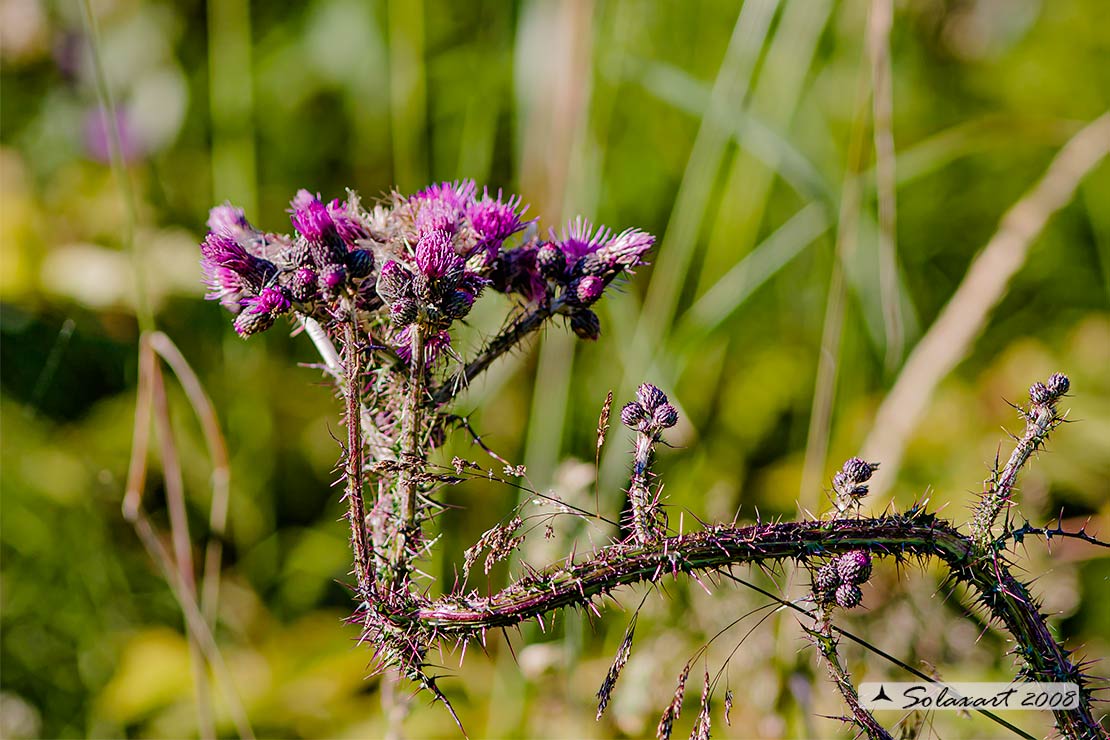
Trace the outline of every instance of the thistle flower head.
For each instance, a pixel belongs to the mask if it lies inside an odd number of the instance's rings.
[[[847,460],[843,465],[841,470],[833,477],[833,486],[838,496],[848,499],[860,499],[868,493],[869,488],[865,483],[879,467],[879,463],[869,463],[856,456]]]
[[[374,255],[370,250],[364,249],[356,249],[349,252],[346,259],[346,265],[352,278],[359,279],[365,278],[372,273],[374,265]]]
[[[370,239],[370,234],[349,202],[334,199],[327,205],[327,211],[339,235],[349,250],[358,249],[358,242]]]
[[[400,262],[391,259],[383,265],[379,273],[377,283],[377,292],[386,304],[392,304],[403,296],[411,292],[413,276]]]
[[[581,339],[595,341],[599,338],[601,331],[600,320],[596,313],[586,308],[581,308],[571,314],[570,322],[571,328],[575,335]]]
[[[567,286],[566,293],[567,301],[575,305],[588,306],[594,303],[600,298],[605,287],[605,283],[600,277],[590,276],[584,276],[573,281]]]
[[[415,193],[410,200],[415,201],[439,201],[461,212],[474,198],[476,190],[476,185],[474,181],[469,179],[464,179],[451,182],[445,181],[431,185]]]
[[[664,403],[656,408],[652,415],[652,420],[654,424],[660,428],[665,429],[675,426],[678,420],[678,413],[676,408],[672,405],[668,403]]]
[[[636,393],[637,399],[647,413],[653,414],[656,409],[668,402],[667,396],[657,387],[649,383],[643,383],[638,388]]]
[[[654,236],[638,229],[631,228],[626,230],[610,240],[595,252],[598,258],[611,269],[630,269],[644,263],[643,258],[656,242]]]
[[[291,222],[296,231],[306,238],[309,242],[323,242],[338,235],[337,228],[327,206],[306,190],[300,189],[292,202]]]
[[[278,316],[285,313],[291,309],[291,302],[283,289],[272,287],[266,287],[256,296],[248,298],[243,301],[243,310],[236,318],[234,322],[234,328],[243,338],[267,329],[271,327]]]
[[[209,233],[201,246],[202,266],[210,292],[206,295],[210,299],[218,299],[226,307],[233,311],[237,309],[242,299],[256,295],[278,272],[274,264],[251,254],[229,233]]]
[[[1046,380],[1046,386],[1050,393],[1055,397],[1059,397],[1067,394],[1070,389],[1070,381],[1067,375],[1060,373],[1055,373]]]
[[[623,424],[633,430],[638,429],[641,424],[648,418],[644,409],[638,402],[634,401],[626,404],[621,411],[621,420]]]
[[[566,256],[558,247],[550,243],[545,243],[538,247],[535,253],[535,263],[541,275],[545,278],[551,280],[560,280],[564,277],[567,266]]]
[[[594,228],[590,221],[579,216],[565,226],[561,235],[557,235],[553,229],[549,231],[550,241],[561,249],[569,263],[573,263],[585,256],[596,252],[607,244],[613,234],[608,228],[601,226]]]
[[[414,224],[417,234],[422,236],[434,232],[443,232],[454,235],[458,230],[464,213],[459,207],[440,199],[422,199],[414,202],[415,210]]]
[[[837,561],[832,561],[820,567],[813,575],[813,589],[820,601],[826,601],[831,600],[834,596],[836,588],[840,585],[842,581],[837,566]]]
[[[228,234],[234,236],[238,236],[242,234],[255,232],[254,228],[247,219],[244,210],[234,206],[228,202],[210,209],[207,225],[211,232]]]
[[[840,578],[844,583],[859,584],[867,581],[870,577],[872,570],[872,561],[868,552],[864,550],[852,550],[842,555],[836,562],[836,569]]]
[[[862,592],[859,586],[854,584],[843,584],[836,589],[835,596],[836,603],[841,607],[845,609],[853,608],[861,603],[862,599]]]
[[[417,268],[422,275],[431,280],[442,279],[449,276],[460,277],[466,261],[455,252],[450,234],[443,231],[433,231],[422,235],[415,248],[414,261]]]
[[[491,261],[501,247],[505,239],[525,228],[529,222],[521,219],[527,208],[526,204],[522,209],[520,196],[514,195],[503,201],[503,193],[499,190],[496,198],[491,197],[485,188],[482,198],[469,203],[466,210],[466,217],[478,237],[477,251],[484,252],[486,262]]]

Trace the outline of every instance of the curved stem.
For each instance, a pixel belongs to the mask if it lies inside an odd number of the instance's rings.
[[[1054,712],[1058,727],[1067,737],[1109,737],[1092,715],[1090,692],[1080,671],[1054,639],[1043,615],[1038,612],[1025,586],[1015,579],[1000,560],[978,557],[972,539],[929,513],[865,519],[758,524],[743,527],[719,526],[642,545],[617,544],[598,549],[588,560],[570,565],[560,564],[519,580],[490,597],[466,597],[456,594],[384,617],[401,629],[423,631],[426,639],[449,636],[473,637],[491,628],[515,625],[556,609],[586,605],[622,586],[645,581],[655,582],[665,575],[726,568],[733,564],[805,559],[863,549],[877,555],[936,557],[945,562],[954,578],[974,588],[991,614],[1013,637],[1035,681],[1075,681],[1081,688],[1078,708]]]

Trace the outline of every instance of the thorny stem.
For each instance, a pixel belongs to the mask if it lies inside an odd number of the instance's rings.
[[[431,391],[431,397],[434,404],[441,405],[448,402],[469,385],[472,380],[485,370],[499,357],[514,348],[529,335],[541,327],[545,321],[554,315],[560,306],[559,300],[546,304],[542,304],[534,308],[517,319],[494,338],[479,355],[453,376]]]
[[[656,529],[653,525],[655,510],[652,504],[649,482],[655,438],[650,434],[641,431],[637,432],[633,465],[628,493],[633,522],[633,531],[636,541],[641,544],[650,544],[657,539]]]
[[[449,636],[474,637],[492,628],[511,626],[559,608],[592,605],[592,601],[622,586],[644,581],[655,582],[668,573],[711,571],[742,563],[761,563],[839,554],[852,549],[864,549],[876,555],[937,557],[945,562],[954,578],[973,587],[992,616],[1012,635],[1034,681],[1074,681],[1080,685],[1080,703],[1076,709],[1055,711],[1057,726],[1068,737],[1108,737],[1091,712],[1091,697],[1082,674],[1055,639],[1025,587],[1010,574],[1004,562],[977,556],[973,541],[946,522],[924,513],[867,519],[838,520],[833,522],[787,522],[740,527],[718,526],[700,532],[669,537],[648,545],[612,545],[598,550],[589,559],[579,563],[555,565],[545,571],[520,579],[489,598],[452,596],[386,616],[395,626],[423,631],[427,640]]]
[[[1023,412],[1027,422],[1024,434],[1018,441],[1001,473],[995,468],[969,525],[977,549],[981,552],[986,551],[992,541],[991,529],[1003,508],[1011,499],[1019,472],[1036,450],[1043,445],[1049,434],[1060,421],[1052,404],[1036,404],[1027,412]]]
[[[417,526],[417,504],[418,484],[417,477],[406,467],[418,464],[420,460],[421,411],[424,402],[425,384],[425,347],[423,327],[417,322],[410,326],[411,355],[409,380],[403,400],[401,442],[401,459],[404,464],[398,476],[397,490],[400,501],[400,519],[396,534],[392,564],[395,577],[399,577],[407,568],[407,548]]]
[[[356,341],[355,318],[344,322],[344,370],[345,380],[342,384],[345,400],[346,423],[348,434],[345,476],[347,485],[346,494],[351,540],[360,598],[368,598],[371,592],[370,550],[366,535],[364,505],[362,494],[362,464],[363,446],[361,434],[361,411],[359,381],[361,375],[360,354]]]
[[[852,713],[852,719],[867,735],[870,740],[892,740],[892,736],[881,726],[870,712],[860,704],[858,694],[849,674],[840,662],[837,646],[837,640],[833,633],[827,609],[819,605],[813,629],[804,628],[825,659],[830,677]]]

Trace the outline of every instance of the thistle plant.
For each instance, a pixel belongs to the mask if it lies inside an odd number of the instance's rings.
[[[830,512],[793,521],[712,524],[677,534],[669,525],[665,495],[652,465],[656,449],[680,415],[661,389],[645,382],[620,412],[621,423],[633,433],[633,452],[623,516],[605,517],[537,492],[537,499],[565,514],[609,521],[615,528],[609,543],[544,566],[520,564],[524,572],[498,591],[482,595],[465,584],[474,565],[483,560],[485,570],[510,556],[525,541],[523,505],[509,517],[491,526],[465,554],[460,581],[437,598],[430,596],[419,565],[436,545],[436,515],[443,511],[442,490],[472,477],[521,479],[526,471],[495,455],[500,470],[457,457],[449,468],[433,464],[432,455],[453,432],[480,437],[452,408],[452,400],[493,363],[551,322],[562,322],[581,339],[597,340],[603,331],[593,305],[646,259],[655,238],[633,227],[616,233],[580,218],[543,236],[519,196],[480,191],[472,181],[442,182],[411,195],[396,193],[369,207],[354,193],[329,201],[302,189],[290,203],[292,232],[274,235],[254,228],[241,210],[227,204],[213,208],[201,253],[211,297],[233,313],[232,328],[245,338],[284,324],[303,330],[315,345],[336,388],[346,432],[340,466],[352,555],[353,623],[382,670],[394,671],[450,706],[429,670],[428,652],[437,645],[484,640],[487,630],[520,624],[571,606],[589,609],[624,586],[674,576],[733,578],[730,566],[796,564],[812,573],[812,595],[798,603],[772,597],[799,614],[851,712],[846,719],[871,738],[890,735],[861,705],[838,655],[837,611],[857,608],[868,599],[863,588],[880,562],[936,559],[976,597],[986,616],[1011,634],[1024,679],[1074,682],[1080,686],[1079,706],[1054,712],[1058,729],[1068,737],[1107,737],[1092,712],[1090,681],[1050,630],[1031,589],[1011,574],[1011,543],[1023,535],[1051,533],[1105,545],[1088,534],[997,524],[1003,508],[1013,505],[1018,473],[1064,418],[1057,406],[1071,385],[1061,373],[1033,386],[1028,406],[1018,409],[1027,425],[1006,465],[992,473],[967,532],[917,504],[905,512],[865,516],[862,507],[878,463],[852,457],[832,479]],[[456,345],[456,331],[478,300],[495,291],[513,299],[502,329],[471,354]],[[597,696],[600,719],[634,647],[635,614]],[[668,739],[680,714],[693,659],[680,671],[677,689],[658,722],[657,736]],[[706,667],[694,737],[709,737],[717,681]],[[611,395],[598,426],[600,450],[608,425]],[[727,690],[722,697],[726,722],[735,697]]]

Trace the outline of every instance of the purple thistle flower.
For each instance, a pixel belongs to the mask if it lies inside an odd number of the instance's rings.
[[[441,352],[451,345],[451,337],[447,330],[428,333],[424,338],[425,361],[430,365],[435,362]],[[412,361],[411,340],[411,323],[395,336],[394,343],[398,355],[404,362],[408,363]]]
[[[326,242],[339,234],[327,207],[318,199],[305,190],[301,188],[292,202],[293,209],[291,220],[294,228],[310,242]]]
[[[230,310],[237,311],[241,300],[246,296],[254,296],[278,272],[273,264],[251,254],[230,235],[225,233],[210,233],[201,245],[202,258],[201,262],[210,291],[206,298],[217,299]]]
[[[258,232],[247,219],[244,210],[232,205],[229,201],[210,209],[207,225],[211,232],[228,234],[235,237],[256,235]]]
[[[435,231],[422,235],[416,246],[414,260],[416,266],[420,273],[429,279],[440,279],[454,273],[461,274],[465,263],[464,259],[455,252],[450,234],[442,231]]]
[[[327,205],[327,211],[333,222],[339,235],[346,245],[348,250],[352,251],[359,248],[358,241],[369,239],[369,233],[358,217],[353,215],[347,202],[334,199]]]
[[[271,287],[267,287],[260,292],[258,296],[245,299],[243,303],[243,311],[235,318],[234,327],[239,336],[246,337],[269,328],[273,325],[277,316],[285,313],[291,309],[292,305],[289,299],[283,290]]]
[[[426,201],[434,200],[442,202],[460,212],[464,212],[469,203],[473,201],[477,186],[473,180],[465,179],[453,182],[443,182],[431,185],[411,196],[410,200],[417,201],[421,200]]]
[[[654,245],[655,237],[638,229],[630,228],[621,233],[596,250],[595,254],[611,269],[630,269],[639,265],[644,264],[643,257]]]
[[[600,298],[605,288],[605,281],[598,277],[588,275],[571,282],[567,289],[567,297],[571,303],[588,307]]]
[[[489,263],[500,249],[505,239],[525,228],[532,221],[522,221],[522,216],[529,209],[527,205],[521,207],[522,198],[518,195],[511,195],[507,201],[502,202],[502,191],[499,190],[496,198],[491,198],[487,190],[483,189],[483,199],[474,201],[467,207],[466,216],[479,238],[476,251],[485,251],[486,255],[485,262]]]
[[[560,239],[553,230],[549,230],[551,242],[560,247],[567,259],[567,263],[573,263],[585,256],[596,252],[608,243],[613,233],[606,227],[602,226],[595,229],[589,221],[580,216],[567,224]]]
[[[416,212],[414,223],[417,233],[422,236],[437,231],[456,234],[463,216],[463,211],[451,203],[438,199],[415,200]]]

